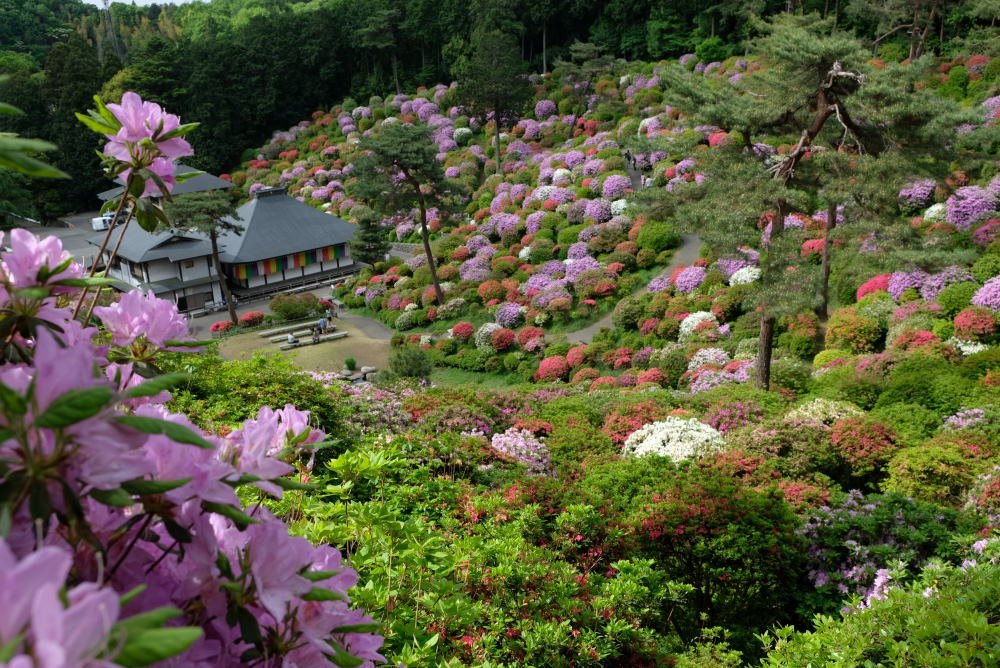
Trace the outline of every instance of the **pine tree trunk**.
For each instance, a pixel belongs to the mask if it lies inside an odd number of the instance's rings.
[[[397,94],[401,94],[401,89],[398,72],[398,61],[394,53],[392,59],[392,69],[395,87]]]
[[[217,234],[214,230],[209,234],[211,243],[213,264],[218,278],[221,291],[228,308],[230,319],[234,326],[238,326],[238,321],[234,302],[224,275],[222,271],[217,242]]]
[[[762,316],[760,327],[756,365],[756,382],[758,388],[765,391],[769,389],[772,352],[774,335],[775,317],[765,312]]]
[[[500,130],[499,113],[495,108],[494,112],[495,132],[496,165],[496,174],[502,175],[501,143],[500,136]]]
[[[772,313],[770,304],[765,300],[762,310],[756,366],[757,387],[765,391],[769,389],[771,364],[773,347],[775,317]],[[781,198],[777,203],[776,212],[771,224],[772,230],[769,247],[775,247],[778,239],[784,234],[784,220],[788,207],[787,202]],[[769,250],[762,267],[764,274],[762,282],[777,270],[773,265],[771,252]]]
[[[821,321],[826,321],[828,316],[829,288],[830,267],[832,247],[831,232],[836,227],[837,204],[829,204],[827,208],[827,220],[824,226],[824,243],[822,252],[821,275],[819,290],[819,305],[817,309],[817,314]]]
[[[439,306],[444,306],[444,294],[439,282],[434,259],[430,246],[426,215],[426,205],[423,197],[420,197],[419,201],[421,229],[421,233],[424,250],[428,263],[429,271]]]

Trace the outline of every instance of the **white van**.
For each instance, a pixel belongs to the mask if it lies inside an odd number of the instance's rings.
[[[99,217],[90,219],[93,231],[102,231],[107,230],[114,217],[112,213],[108,212]]]

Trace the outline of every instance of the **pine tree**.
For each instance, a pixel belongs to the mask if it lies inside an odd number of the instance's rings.
[[[370,203],[375,210],[386,215],[408,215],[413,208],[417,207],[424,251],[438,303],[444,304],[444,294],[438,279],[435,260],[430,246],[427,213],[431,205],[444,209],[452,205],[453,185],[445,179],[441,164],[436,158],[437,148],[430,138],[430,128],[402,123],[393,123],[381,126],[379,131],[364,138],[358,148],[367,154],[356,161],[353,173],[357,178],[348,185],[353,194]]]
[[[213,265],[219,282],[220,288],[227,305],[230,318],[234,326],[238,324],[234,301],[220,263],[218,244],[218,234],[223,231],[239,234],[243,228],[234,222],[238,217],[233,194],[223,190],[214,190],[174,196],[165,206],[165,212],[171,224],[169,228],[181,230],[194,230],[208,235],[211,243]]]
[[[731,132],[736,141],[708,153],[702,169],[709,177],[703,186],[682,189],[688,203],[682,207],[684,216],[694,216],[707,240],[723,245],[749,241],[758,234],[753,224],[765,210],[771,221],[770,245],[761,260],[762,278],[750,301],[762,315],[757,363],[758,385],[768,388],[775,321],[780,315],[813,306],[826,313],[832,242],[841,234],[834,229],[838,205],[853,207],[869,224],[879,222],[886,239],[893,238],[894,253],[903,251],[914,236],[909,226],[889,223],[898,218],[894,187],[918,175],[946,171],[949,157],[947,146],[961,115],[955,107],[917,89],[916,80],[924,66],[890,66],[883,71],[871,65],[861,43],[842,33],[831,34],[832,22],[817,17],[785,15],[759,27],[763,34],[751,47],[761,55],[764,68],[731,87],[720,88],[693,82],[685,70],[669,73],[670,103],[690,112],[701,122],[716,125]],[[784,219],[792,211],[811,211],[817,199],[829,215],[824,257],[820,270],[800,262],[798,234],[785,234]],[[768,135],[799,137],[787,154],[775,155],[757,142]],[[856,242],[872,228],[861,225],[844,230]]]
[[[373,211],[368,207],[357,206],[352,211],[352,215],[357,219],[358,229],[350,243],[351,252],[354,258],[360,261],[371,265],[383,260],[390,250],[390,243],[386,235],[386,231],[381,227]],[[359,213],[355,210],[362,209],[368,210]]]

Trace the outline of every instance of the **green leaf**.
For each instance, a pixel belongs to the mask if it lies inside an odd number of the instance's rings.
[[[286,478],[276,478],[269,481],[285,490],[296,490],[313,491],[318,490],[322,487],[316,483],[304,483]]]
[[[124,394],[130,398],[155,396],[169,388],[178,385],[191,377],[187,374],[183,373],[170,373],[159,376],[128,389]]]
[[[191,171],[193,172],[179,173],[175,173],[175,178],[178,184],[179,184],[206,173],[201,171]]]
[[[115,663],[130,668],[150,665],[180,654],[185,651],[204,634],[200,628],[192,627],[178,627],[147,630],[128,637],[124,645],[114,658]]]
[[[188,341],[183,341],[175,339],[171,339],[164,342],[164,347],[188,347],[193,348],[211,344],[214,340]]]
[[[23,173],[33,177],[42,178],[69,178],[68,174],[39,160],[32,158],[14,150],[6,148],[4,141],[0,141],[0,167]]]
[[[52,513],[52,508],[51,499],[46,485],[41,481],[36,481],[31,486],[29,494],[29,509],[31,518],[35,520],[41,520],[45,526]]]
[[[344,596],[331,590],[320,587],[312,587],[308,593],[302,596],[302,600],[313,601],[329,601],[344,600]]]
[[[19,289],[14,292],[15,298],[26,301],[33,300],[42,300],[50,296],[51,292],[47,287],[34,286]]]
[[[236,611],[236,615],[241,631],[243,641],[252,644],[256,645],[262,642],[261,634],[259,624],[255,616],[245,608],[239,607]]]
[[[132,589],[121,596],[120,602],[123,607],[133,600],[137,596],[147,589],[147,585],[138,585]]]
[[[0,537],[5,538],[9,535],[10,530],[12,526],[12,517],[10,505],[5,503],[6,504],[0,504]]]
[[[216,513],[224,516],[232,520],[238,525],[242,527],[248,524],[258,524],[260,522],[247,515],[240,510],[230,505],[214,502],[202,501],[202,508],[207,511]]]
[[[130,635],[146,630],[160,628],[169,620],[181,615],[182,611],[176,607],[168,606],[164,606],[147,612],[137,614],[120,621],[115,625],[120,629],[124,630]]]
[[[113,394],[110,388],[102,386],[85,389],[78,389],[70,390],[56,398],[52,403],[35,421],[36,426],[55,429],[72,425],[94,416],[112,400]]]
[[[77,112],[75,115],[78,120],[91,130],[101,134],[116,134],[119,129],[114,127],[103,119],[94,115],[85,115]]]
[[[334,663],[342,668],[355,668],[363,664],[363,660],[350,654],[342,647],[338,644],[334,643],[335,653],[331,658]]]
[[[315,582],[325,580],[337,575],[342,571],[336,570],[323,570],[321,571],[303,571],[300,575],[311,582]]]
[[[123,425],[147,434],[162,434],[176,442],[195,446],[205,449],[214,449],[213,445],[190,429],[182,425],[166,420],[142,416],[126,415],[112,418],[117,422]]]
[[[160,136],[157,140],[162,141],[176,137],[182,136],[188,133],[200,125],[198,122],[181,124],[173,130]],[[178,173],[177,177],[178,183],[182,181],[181,177],[190,178],[187,174],[182,175]],[[204,172],[194,172],[193,175],[198,175]]]
[[[0,664],[4,664],[4,665],[12,659],[16,650],[23,640],[24,639],[23,634],[16,634],[9,642],[2,646],[0,646]]]
[[[222,576],[230,580],[234,578],[230,560],[228,558],[222,551],[217,553],[216,563]]]
[[[112,285],[116,281],[110,278],[96,277],[74,278],[68,278],[53,282],[52,285],[75,287],[94,287]]]
[[[103,490],[95,489],[90,492],[90,496],[102,504],[114,507],[128,507],[135,503],[131,495],[121,488],[117,488],[112,490]]]
[[[174,489],[181,487],[191,481],[193,478],[183,478],[183,479],[164,481],[158,480],[136,479],[122,483],[122,488],[131,494],[142,496],[154,495],[161,494]]]
[[[0,114],[22,115],[24,112],[16,107],[5,103],[0,103]]]
[[[0,383],[0,404],[8,415],[24,415],[27,410],[27,404],[24,397],[2,383]]]
[[[372,633],[377,632],[381,629],[381,625],[377,623],[359,623],[340,626],[331,630],[331,633]]]

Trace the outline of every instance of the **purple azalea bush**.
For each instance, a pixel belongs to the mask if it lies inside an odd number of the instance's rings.
[[[958,231],[968,231],[974,224],[986,219],[990,214],[996,210],[996,198],[994,194],[983,188],[976,186],[965,186],[957,189],[953,195],[947,199],[947,222],[955,226]]]

